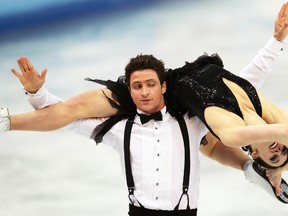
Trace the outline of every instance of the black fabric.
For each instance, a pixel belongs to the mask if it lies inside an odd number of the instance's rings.
[[[184,104],[178,104],[178,97],[181,97],[181,95],[175,95],[174,89],[178,86],[178,82],[184,75],[185,77],[187,73],[186,73],[188,69],[192,72],[198,71],[199,70],[205,66],[209,64],[213,64],[222,67],[224,66],[223,63],[222,59],[216,54],[209,56],[205,53],[205,54],[199,57],[194,61],[191,63],[185,62],[185,64],[182,68],[172,69],[168,69],[166,73],[166,77],[167,89],[166,93],[163,95],[165,96],[167,109],[168,109],[172,116],[177,116],[185,114],[188,110],[188,107],[182,105]],[[190,115],[191,117],[195,115],[192,111],[193,110],[189,110]],[[184,92],[184,94],[189,94],[188,92]]]
[[[129,213],[128,211],[129,216],[197,216],[197,209],[179,210],[165,211],[167,210],[155,210],[147,209],[142,207],[138,207],[130,204],[129,207]]]
[[[131,97],[129,92],[127,83],[125,82],[125,78],[124,76],[120,76],[116,82],[115,81],[107,80],[108,81],[98,79],[94,79],[86,78],[85,80],[94,82],[99,84],[104,85],[110,90],[112,91],[112,98],[110,98],[103,93],[107,98],[111,105],[113,107],[118,109],[118,114],[109,118],[101,124],[96,127],[93,132],[91,136],[92,140],[93,138],[97,144],[101,142],[103,137],[115,124],[124,119],[131,118],[129,117],[134,117],[136,114],[136,107]],[[115,103],[116,100],[119,104]]]
[[[150,115],[145,114],[141,114],[137,113],[137,114],[140,118],[141,123],[144,124],[148,122],[153,119],[153,120],[158,121],[162,121],[162,115],[161,111],[157,111],[159,112],[153,113]]]
[[[262,107],[256,90],[251,83],[244,79],[239,77],[223,68],[222,61],[218,55],[207,56],[209,55],[204,55],[195,61],[191,63],[186,62],[186,63],[183,67],[167,71],[167,93],[169,97],[167,97],[167,105],[174,105],[181,108],[180,109],[188,112],[189,116],[197,115],[215,137],[216,135],[207,123],[204,116],[205,109],[210,106],[215,106],[223,108],[234,113],[242,118],[243,116],[236,98],[229,88],[226,85],[223,81],[223,77],[237,84],[245,91],[253,105],[258,115],[262,118]]]
[[[185,121],[182,116],[180,116],[176,118],[180,127],[183,139],[184,145],[184,173],[182,187],[182,194],[177,205],[176,206],[174,210],[180,209],[179,208],[179,206],[184,195],[185,196],[187,197],[187,209],[190,209],[189,199],[188,192],[189,187],[190,171],[190,143],[189,139],[188,130]]]
[[[167,92],[164,95],[168,112],[175,117],[180,116],[188,112],[190,117],[197,115],[211,132],[217,137],[204,118],[204,110],[210,106],[218,106],[234,113],[243,118],[243,116],[238,103],[235,97],[229,88],[223,83],[223,78],[230,80],[238,85],[246,92],[254,107],[258,115],[262,118],[262,109],[260,101],[255,88],[247,81],[231,73],[223,68],[223,63],[220,57],[216,54],[209,56],[206,54],[201,56],[193,62],[187,62],[182,68],[170,69],[166,71]],[[116,82],[110,80],[106,81],[94,79],[93,81],[97,83],[106,85],[113,93],[117,101],[119,101],[119,117],[111,118],[94,130],[93,137],[97,143],[99,142],[107,131],[120,120],[136,115],[136,107],[130,95],[127,84],[124,77],[120,76]],[[112,101],[110,105],[115,106]]]
[[[119,113],[120,114],[124,114],[129,117],[134,116],[135,116],[136,112],[136,106],[133,101],[130,95],[129,89],[124,76],[119,76],[116,82],[111,80],[107,80],[106,82],[105,80],[86,78],[85,80],[94,82],[105,86],[112,91],[113,95],[112,94],[112,99],[117,101],[120,105],[114,105],[116,104],[112,102],[112,106],[118,109]],[[106,98],[110,99],[109,97]]]
[[[125,128],[124,135],[124,144],[123,142],[124,148],[124,155],[125,167],[126,181],[128,189],[129,195],[128,193],[129,200],[133,203],[131,196],[133,196],[135,187],[134,181],[132,173],[131,163],[130,150],[130,143],[131,133],[132,127],[134,123],[134,118],[129,118],[127,121]]]

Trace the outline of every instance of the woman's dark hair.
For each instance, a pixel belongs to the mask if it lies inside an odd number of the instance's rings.
[[[130,59],[130,61],[125,68],[125,76],[127,84],[130,85],[130,78],[132,73],[139,70],[151,69],[155,71],[156,72],[161,84],[162,85],[165,79],[165,70],[164,63],[160,60],[156,58],[152,55],[144,55],[140,54],[135,57]]]
[[[275,167],[271,166],[264,161],[259,157],[255,158],[257,159],[253,159],[256,163],[263,167],[271,169],[274,169],[278,167]],[[251,155],[253,151],[252,147],[250,146],[252,145],[248,145],[243,147],[242,146],[242,150],[246,152],[248,152],[249,155]],[[281,167],[285,166],[288,161],[288,157],[287,159],[282,165],[278,166]]]

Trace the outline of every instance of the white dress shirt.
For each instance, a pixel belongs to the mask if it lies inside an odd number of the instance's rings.
[[[265,46],[266,47],[262,48],[254,58],[252,62],[242,69],[238,75],[239,76],[247,80],[252,83],[252,84],[255,88],[259,88],[264,82],[268,75],[272,72],[279,60],[279,59],[283,52],[287,47],[287,45],[278,41],[273,37],[272,37]]]
[[[182,136],[178,122],[167,112],[166,108],[161,111],[163,116],[163,121],[156,121],[152,120],[147,123],[142,125],[138,116],[136,116],[131,135],[131,160],[132,172],[136,188],[134,194],[137,200],[145,207],[151,209],[172,210],[177,204],[182,193],[182,187],[184,163],[184,148]],[[258,54],[238,75],[250,81],[256,88],[260,87],[269,73],[271,72],[286,46],[272,38]],[[201,139],[208,131],[204,125],[197,117],[189,118],[185,114],[184,118],[188,128],[190,143],[191,165],[189,195],[191,208],[197,208],[198,204],[199,184],[199,160],[198,151]],[[122,120],[110,129],[103,138],[103,143],[110,145],[119,153],[122,170],[125,174],[124,156],[123,147],[124,131],[126,120]],[[35,109],[39,109],[59,102],[62,100],[48,92],[45,88],[41,88],[36,94],[32,94],[26,93],[28,100]],[[106,119],[89,119],[85,120],[79,120],[66,127],[87,137],[91,137],[94,128]],[[180,210],[186,207],[186,200],[185,196],[180,206]]]
[[[161,111],[163,116],[163,121],[156,121],[152,120],[147,123],[142,125],[138,116],[135,117],[135,123],[132,128],[130,146],[132,173],[136,188],[134,194],[137,200],[145,207],[151,209],[173,210],[177,204],[182,193],[182,186],[184,171],[184,147],[182,135],[178,122],[164,109]],[[201,121],[196,117],[189,119],[187,115],[184,116],[188,129],[190,144],[191,169],[190,174],[190,180],[189,195],[191,208],[196,208],[198,204],[199,184],[199,146],[202,138],[206,135],[208,131]],[[124,139],[124,129],[127,120],[123,120],[110,129],[103,138],[103,143],[110,145],[119,153],[121,162],[122,172],[125,168],[123,147]],[[180,209],[186,208],[186,199],[184,198]]]

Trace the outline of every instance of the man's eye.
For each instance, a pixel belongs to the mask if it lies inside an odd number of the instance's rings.
[[[133,89],[137,89],[135,90],[140,89],[141,89],[142,86],[140,85],[135,85],[134,84]]]
[[[147,85],[150,87],[154,87],[156,84],[153,82],[152,82]]]

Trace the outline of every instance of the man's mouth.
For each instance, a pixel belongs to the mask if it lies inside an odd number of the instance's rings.
[[[140,101],[145,103],[151,101],[148,99],[143,99]]]

